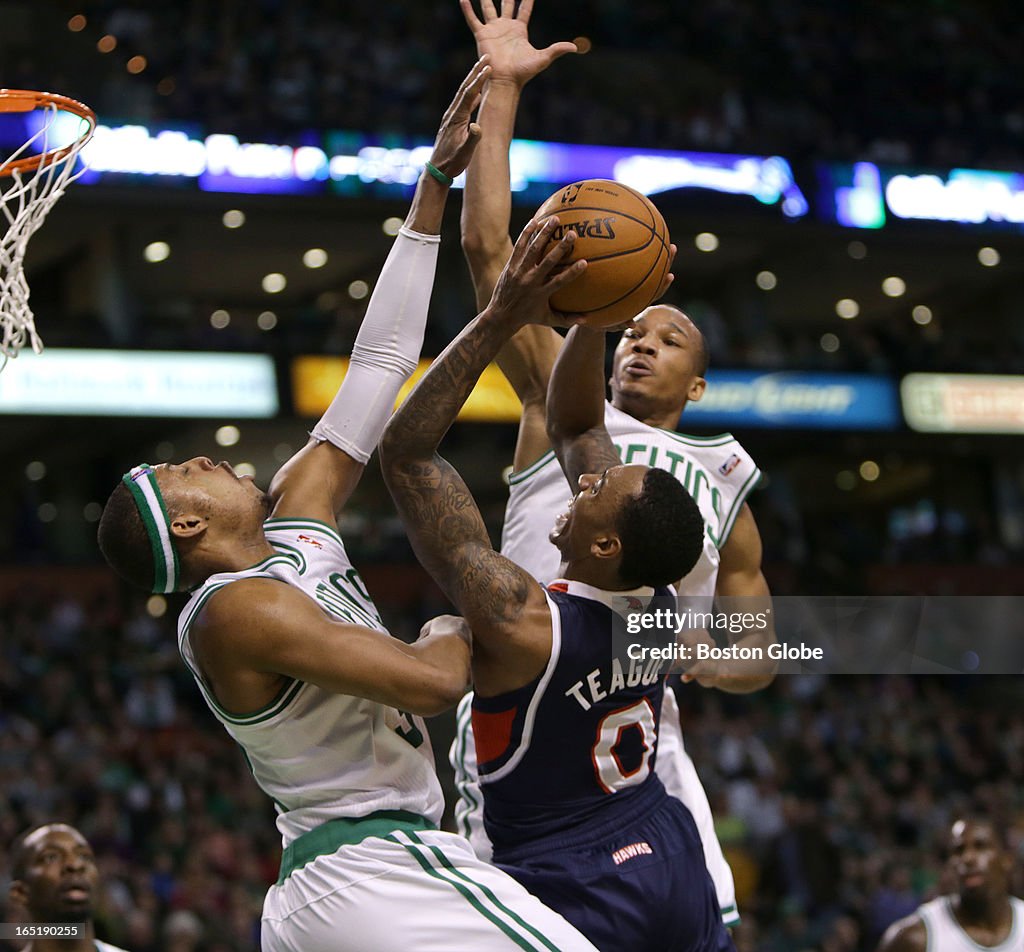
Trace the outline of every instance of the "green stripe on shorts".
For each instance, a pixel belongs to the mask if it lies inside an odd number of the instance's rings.
[[[544,952],[544,949],[559,952],[557,948],[544,939],[545,944],[542,948],[516,932],[493,912],[487,909],[480,900],[466,886],[447,877],[431,864],[417,849],[394,836],[389,836],[384,838],[390,840],[405,848],[427,874],[455,888],[480,914],[497,927],[520,948],[528,952]],[[487,894],[491,892],[484,887],[455,870],[439,850],[432,847],[428,847],[411,834],[407,834],[418,846],[432,850],[441,857],[443,863],[463,879]]]
[[[501,902],[488,887],[473,880],[464,873],[456,869],[436,846],[424,843],[411,831],[408,836],[414,842],[427,848],[436,855],[444,867],[450,870],[453,874],[478,887],[487,898],[539,941],[551,952],[559,952],[558,948],[554,945],[542,934]]]

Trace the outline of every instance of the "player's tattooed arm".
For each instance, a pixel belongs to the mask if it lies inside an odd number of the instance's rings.
[[[585,264],[577,264],[553,273],[572,248],[576,236],[571,232],[549,250],[548,242],[558,221],[551,219],[542,224],[531,222],[524,231],[486,309],[468,325],[436,361],[390,421],[379,446],[384,478],[404,521],[417,556],[478,634],[480,626],[507,627],[516,621],[529,593],[537,588],[529,575],[493,551],[479,508],[457,471],[436,450],[482,373],[509,337],[528,322],[553,320],[548,301],[553,292],[583,271]]]
[[[559,240],[548,245],[559,223],[554,215],[542,222],[530,221],[524,229],[486,307],[456,338],[434,362],[407,400],[391,419],[381,442],[381,451],[408,458],[427,459],[433,454],[472,391],[483,371],[510,337],[527,324],[554,324],[560,320],[549,305],[551,295],[583,273],[587,262],[578,261],[564,268],[560,267],[575,243],[576,233],[570,230]]]
[[[549,438],[570,485],[575,488],[580,476],[587,473],[600,473],[622,462],[608,434],[604,420],[605,387],[604,374],[605,334],[603,330],[578,325],[571,329],[555,364],[549,385],[547,404],[547,426]]]
[[[477,505],[464,481],[452,465],[434,452],[429,458],[405,458],[402,449],[395,456],[381,443],[381,457],[385,480],[405,525],[417,558],[463,615],[476,634],[486,636],[486,632],[506,629],[518,622],[536,585],[526,572],[494,551]]]

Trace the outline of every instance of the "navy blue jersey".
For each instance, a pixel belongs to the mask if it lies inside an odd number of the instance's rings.
[[[646,588],[627,592],[606,592],[581,583],[559,581],[547,588],[552,614],[552,651],[548,664],[534,683],[493,698],[474,697],[472,718],[484,804],[484,823],[498,863],[507,852],[532,842],[553,837],[560,840],[573,830],[635,819],[635,804],[664,796],[660,780],[654,774],[656,743],[666,671],[671,661],[630,658],[630,645],[642,640],[627,633],[626,609],[646,610],[654,595],[671,598],[671,590]]]

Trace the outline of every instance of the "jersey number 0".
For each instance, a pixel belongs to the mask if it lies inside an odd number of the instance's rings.
[[[655,712],[650,702],[645,698],[629,706],[609,713],[600,722],[595,743],[592,749],[592,759],[598,783],[605,792],[610,794],[622,789],[642,783],[650,773],[650,760],[655,748],[656,734]],[[629,730],[639,730],[642,747],[640,762],[630,770],[625,769],[619,757],[618,748]]]

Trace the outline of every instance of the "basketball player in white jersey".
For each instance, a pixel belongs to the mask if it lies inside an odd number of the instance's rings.
[[[468,636],[460,619],[435,619],[412,646],[389,636],[336,530],[337,518],[356,485],[391,413],[399,388],[417,365],[433,278],[443,211],[452,179],[464,170],[481,131],[470,119],[488,70],[482,58],[466,79],[445,117],[410,210],[378,281],[356,340],[347,377],[306,446],[280,469],[267,495],[223,464],[199,457],[178,465],[138,466],[126,475],[107,503],[99,530],[99,543],[110,564],[129,579],[159,592],[192,591],[179,620],[179,648],[212,711],[243,749],[257,783],[275,802],[284,849],[279,880],[267,893],[263,911],[262,948],[267,952],[449,952],[453,950],[593,950],[589,942],[506,875],[476,858],[464,838],[436,830],[444,804],[422,715],[433,715],[455,704],[468,682]]]
[[[99,877],[96,861],[90,844],[78,830],[66,824],[54,823],[31,830],[16,841],[11,851],[11,881],[9,896],[12,909],[19,909],[24,924],[55,926],[59,933],[61,926],[76,927],[73,935],[43,934],[31,938],[20,952],[125,952],[119,948],[96,939],[93,916]]]
[[[707,610],[711,599],[741,598],[741,611],[761,612],[769,605],[769,591],[761,571],[761,541],[746,498],[759,480],[760,470],[732,436],[693,437],[674,432],[684,406],[704,394],[707,353],[703,335],[679,309],[657,304],[639,315],[617,347],[605,423],[624,463],[640,463],[668,470],[684,484],[700,507],[706,526],[704,553],[694,570],[677,587],[682,595],[700,600],[694,610]],[[489,133],[469,168],[462,215],[463,246],[475,286],[478,307],[484,307],[512,248],[508,232],[511,211],[509,149],[521,90],[525,84],[551,62],[530,44],[527,29],[532,3],[523,3],[515,13],[504,3],[499,14],[491,0],[481,0],[482,19],[476,16],[471,0],[459,0],[480,54],[487,53],[492,69],[480,111]],[[545,401],[551,372],[562,338],[550,327],[531,325],[521,330],[496,358],[523,404],[501,551],[544,583],[559,575],[559,551],[547,540],[551,521],[573,495],[552,453],[545,429]],[[674,694],[666,690],[656,769],[668,791],[688,806],[699,828],[726,925],[739,921],[732,875],[715,835],[710,806],[695,769],[684,749]],[[481,856],[491,855],[482,820],[482,803],[476,778],[476,759],[470,722],[471,696],[459,703],[457,737],[450,752],[460,799],[455,811],[460,830],[468,836]],[[763,663],[703,661],[690,668],[684,679],[739,694],[757,690],[770,683],[775,669]],[[733,643],[762,648],[774,640],[771,630],[743,633]]]
[[[981,818],[959,819],[952,825],[947,867],[957,882],[957,893],[938,897],[920,906],[915,913],[893,924],[886,932],[878,948],[878,952],[978,952],[985,949],[994,952],[1021,952],[1024,948],[1024,901],[1009,894],[1009,886],[1014,864],[1013,855],[990,820]]]

